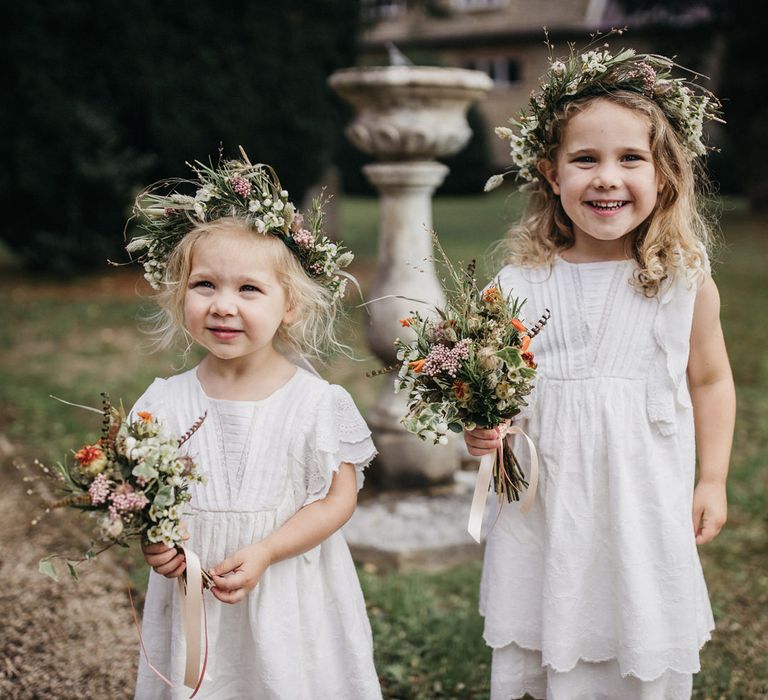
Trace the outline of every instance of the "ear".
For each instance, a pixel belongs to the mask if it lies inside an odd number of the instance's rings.
[[[542,159],[537,164],[537,169],[544,177],[546,179],[555,195],[560,195],[560,189],[557,171],[555,164],[550,159]]]
[[[288,308],[287,309],[282,319],[282,324],[289,325],[295,322],[298,316],[298,312],[295,305]]]

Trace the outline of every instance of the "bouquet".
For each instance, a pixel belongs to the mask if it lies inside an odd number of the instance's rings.
[[[520,317],[524,301],[507,295],[498,283],[479,291],[477,286],[474,261],[465,268],[456,270],[437,243],[437,248],[448,271],[445,308],[436,308],[437,317],[413,313],[399,322],[416,334],[413,343],[396,339],[397,357],[401,363],[394,391],[408,391],[408,410],[401,422],[407,430],[426,440],[446,444],[448,431],[459,432],[466,428],[503,426],[520,412],[533,388],[536,366],[530,345],[549,319],[549,310],[529,329]],[[501,458],[495,461],[492,474],[495,493],[509,502],[518,499],[527,482],[513,453],[505,441],[500,446]]]
[[[62,497],[47,504],[48,508],[72,507],[99,516],[100,540],[106,544],[97,550],[94,540],[83,559],[71,560],[55,554],[40,560],[40,572],[59,580],[52,560],[63,558],[71,576],[77,578],[76,565],[91,559],[115,545],[128,546],[129,540],[140,539],[150,543],[162,542],[169,547],[181,545],[186,536],[181,521],[186,503],[190,500],[189,485],[194,482],[203,483],[205,478],[191,458],[183,453],[182,447],[204,422],[204,415],[181,437],[171,436],[151,413],[140,411],[134,416],[126,416],[124,409],[113,406],[104,393],[101,411],[103,418],[101,438],[95,444],[85,445],[73,453],[74,460],[57,463],[53,468],[62,492]],[[203,572],[203,578],[210,584],[209,575]]]

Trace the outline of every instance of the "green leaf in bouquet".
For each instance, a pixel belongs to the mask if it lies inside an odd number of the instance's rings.
[[[455,422],[453,422],[448,424],[448,429],[455,433],[459,433],[463,432],[463,428],[461,423]]]
[[[152,466],[146,462],[142,462],[132,469],[133,476],[140,477],[148,480],[157,478],[159,476],[159,472]]]
[[[496,352],[496,356],[498,357],[510,367],[515,368],[523,367],[524,363],[518,349],[510,346],[507,346]]]
[[[49,556],[40,560],[38,568],[40,573],[44,575],[49,577],[55,581],[59,582],[59,577],[53,564],[51,560],[53,556]]]
[[[153,501],[154,505],[159,508],[164,508],[173,505],[175,501],[175,492],[173,487],[168,485],[163,485],[158,490]]]

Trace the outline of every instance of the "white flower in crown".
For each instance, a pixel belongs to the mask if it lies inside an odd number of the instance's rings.
[[[566,70],[566,66],[563,62],[558,60],[553,62],[550,66],[550,70],[553,75],[557,76],[561,76],[565,74]]]

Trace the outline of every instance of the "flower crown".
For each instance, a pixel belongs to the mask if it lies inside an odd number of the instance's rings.
[[[308,222],[289,200],[288,192],[282,188],[273,167],[263,164],[251,164],[241,148],[243,160],[223,160],[217,168],[198,162],[190,165],[198,180],[165,180],[151,186],[136,198],[133,209],[142,231],[125,246],[129,254],[145,251],[138,258],[145,268],[145,277],[154,289],[161,290],[168,257],[179,242],[194,226],[226,217],[234,217],[260,233],[275,235],[295,254],[308,276],[328,288],[336,300],[344,294],[348,274],[342,271],[353,259],[354,255],[341,245],[330,240],[322,233],[323,221],[322,198],[314,199]],[[196,188],[194,195],[178,193],[178,187],[187,185]],[[156,190],[169,188],[174,191],[159,195]]]
[[[614,56],[608,50],[608,44],[603,44],[597,50],[589,48],[606,37],[598,37],[580,53],[571,44],[569,57],[562,59],[553,59],[553,46],[548,42],[550,65],[540,84],[539,90],[532,93],[528,107],[509,120],[513,128],[497,127],[496,134],[501,138],[510,139],[513,165],[508,172],[492,176],[486,184],[485,191],[489,191],[501,185],[506,174],[514,173],[518,179],[530,183],[536,182],[541,177],[537,169],[538,162],[546,157],[546,150],[549,145],[550,131],[556,112],[568,102],[585,97],[594,97],[621,90],[638,93],[654,101],[661,109],[680,139],[691,159],[705,154],[707,149],[702,139],[703,124],[705,119],[720,121],[720,103],[714,95],[688,80],[672,76],[673,69],[680,67],[667,57],[651,54],[638,54],[632,49],[623,50]],[[614,30],[606,35],[622,34],[624,30]]]

